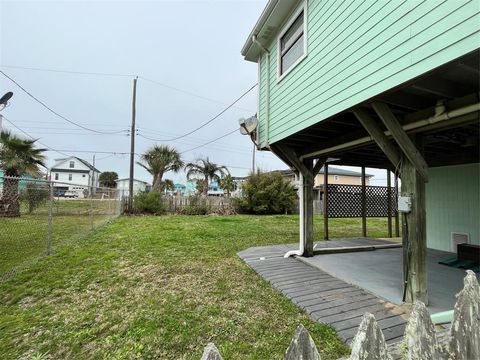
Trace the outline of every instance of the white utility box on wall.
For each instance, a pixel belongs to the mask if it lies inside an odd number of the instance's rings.
[[[412,199],[411,196],[398,196],[398,211],[400,212],[409,213],[411,210],[412,203]]]

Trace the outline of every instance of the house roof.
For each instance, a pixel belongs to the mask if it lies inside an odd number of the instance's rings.
[[[257,40],[264,46],[266,47],[273,36],[276,34],[287,17],[297,5],[300,2],[297,0],[269,0],[261,15],[247,39],[241,51],[246,60],[256,62],[262,50],[253,40],[253,36],[256,36]]]
[[[59,163],[62,163],[71,159],[75,159],[79,161],[89,168],[90,170],[101,173],[99,172],[102,172],[96,168],[91,164],[87,161],[78,157],[72,156],[69,157],[56,159],[54,160],[58,163],[55,164],[56,165]],[[55,167],[55,166],[51,168],[54,169]]]
[[[350,176],[361,177],[361,173],[353,171],[335,167],[329,166],[328,169],[329,175],[337,175]],[[289,169],[284,169],[286,170],[276,170],[285,176],[289,176],[293,175],[293,171]],[[319,172],[319,174],[324,174],[324,168],[323,166]],[[367,178],[372,177],[375,175],[367,174],[366,175]]]

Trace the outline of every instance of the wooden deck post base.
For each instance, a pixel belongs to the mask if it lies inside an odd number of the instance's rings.
[[[313,245],[314,241],[313,224],[313,188],[314,184],[313,165],[313,160],[304,160],[304,166],[308,169],[308,173],[303,174],[303,182],[302,186],[304,187],[303,192],[304,196],[303,201],[304,217],[305,225],[305,247],[304,256],[309,257],[313,256]]]
[[[402,175],[401,180],[402,196],[411,196],[412,200],[412,205],[411,212],[404,214],[402,219],[404,226],[404,244],[405,279],[407,283],[405,301],[411,303],[419,300],[428,305],[427,279],[426,256],[427,245],[426,242],[426,223],[425,200],[425,181],[416,170],[412,163],[407,160],[403,162],[401,173]]]
[[[302,206],[299,207],[303,213],[302,215],[303,221],[300,225],[303,235],[300,240],[302,242],[304,250],[303,256],[308,257],[313,256],[313,248],[314,236],[313,229],[314,211],[313,207],[314,185],[314,179],[325,162],[325,159],[318,159],[314,167],[313,159],[300,159],[298,155],[292,149],[287,146],[281,145],[272,146],[272,150],[277,154],[288,164],[302,175],[303,180],[300,185],[302,188],[300,201]]]

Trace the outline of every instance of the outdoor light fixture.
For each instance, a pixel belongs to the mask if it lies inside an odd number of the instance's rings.
[[[252,117],[246,119],[244,118],[239,119],[240,129],[240,133],[243,135],[250,135],[251,138],[253,142],[257,145],[256,140],[255,131],[258,125],[258,120],[256,116],[252,116]]]
[[[3,95],[0,99],[0,111],[4,109],[8,104],[8,102],[11,98],[13,96],[13,92],[7,92],[7,93]]]

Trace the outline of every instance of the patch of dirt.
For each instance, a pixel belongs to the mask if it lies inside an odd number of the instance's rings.
[[[28,296],[26,297],[25,297],[18,302],[18,305],[23,309],[27,309],[32,307],[36,305],[35,299],[33,297],[29,296]]]

